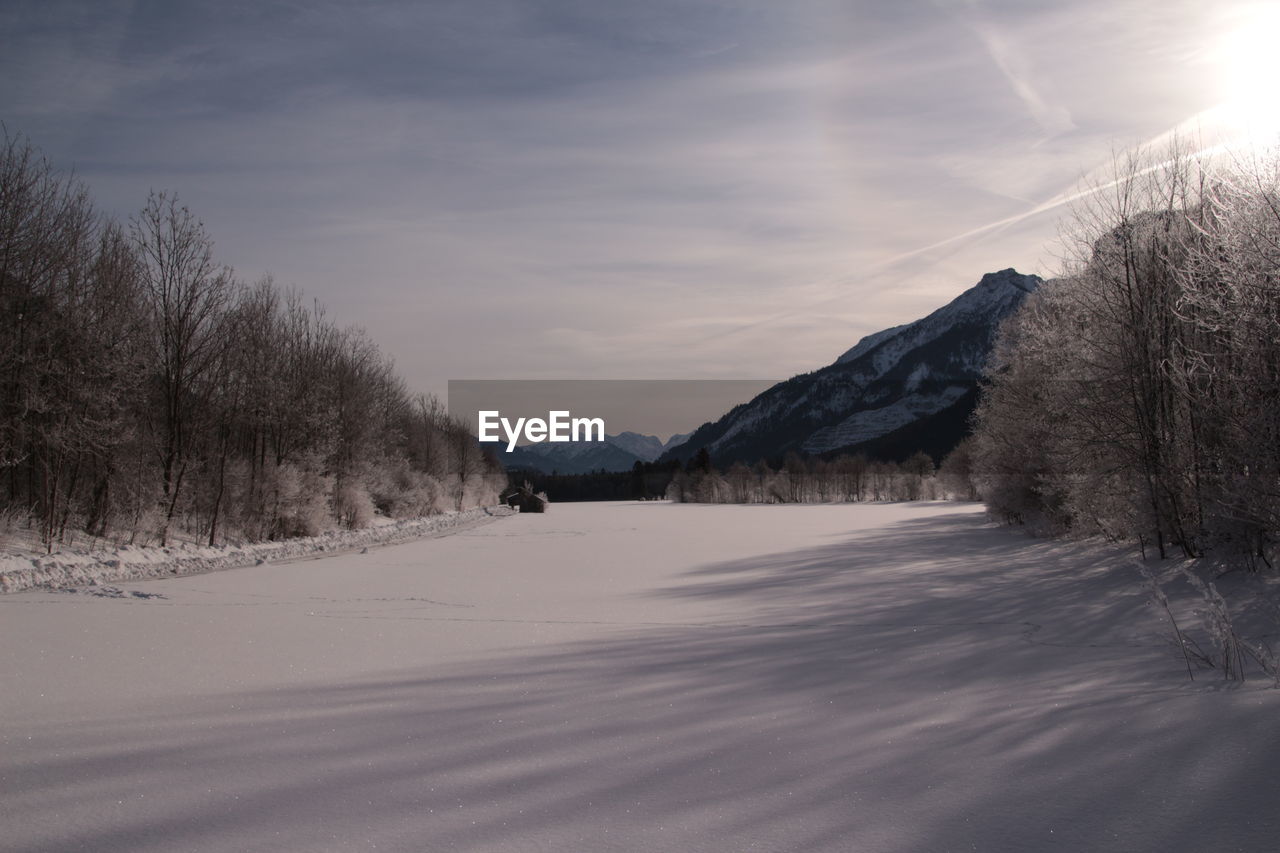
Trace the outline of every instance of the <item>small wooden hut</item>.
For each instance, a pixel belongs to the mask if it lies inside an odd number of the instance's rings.
[[[510,490],[503,498],[503,502],[523,513],[528,512],[540,513],[545,512],[548,501],[546,493],[534,493],[531,484],[526,481],[522,486]]]

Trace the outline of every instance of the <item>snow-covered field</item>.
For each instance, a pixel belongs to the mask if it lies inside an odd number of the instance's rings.
[[[1035,541],[986,523],[978,507],[965,505],[709,506],[643,503],[556,505],[545,515],[518,515],[441,538],[316,560],[64,592],[30,592],[0,597],[0,849],[29,851],[463,850],[486,851],[1258,851],[1275,849],[1280,791],[1280,693],[1252,682],[1230,690],[1208,676],[1189,684],[1124,555],[1093,545]]]

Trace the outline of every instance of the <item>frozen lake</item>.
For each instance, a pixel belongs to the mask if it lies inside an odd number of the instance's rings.
[[[442,538],[341,556],[73,593],[24,593],[0,599],[0,849],[28,851],[462,850],[609,851],[1264,850],[1275,844],[1280,738],[1275,721],[1280,694],[1253,684],[1227,690],[1209,674],[1188,685],[1123,554],[1091,545],[1038,542],[990,525],[975,505],[712,506],[651,504],[559,504],[545,515],[517,516]]]

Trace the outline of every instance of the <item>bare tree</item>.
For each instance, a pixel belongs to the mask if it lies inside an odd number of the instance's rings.
[[[363,331],[336,327],[320,306],[265,279],[246,289],[213,256],[212,241],[199,221],[170,194],[154,193],[125,229],[95,214],[82,184],[55,171],[27,142],[6,136],[0,152],[0,508],[27,514],[50,550],[73,527],[104,537],[113,529],[130,540],[199,535],[212,544],[231,534],[255,538],[317,533],[337,521],[354,527],[368,522],[376,511],[400,516],[440,511],[446,475],[455,475],[449,503],[459,509],[496,499],[503,482],[500,466],[429,397],[411,398],[391,361]]]
[[[171,195],[152,192],[144,209],[131,221],[130,233],[141,264],[141,275],[150,318],[151,336],[150,345],[158,412],[148,419],[161,471],[162,490],[166,506],[159,540],[166,542],[198,435],[196,426],[203,383],[229,343],[224,326],[232,289],[231,271],[213,262],[212,242],[201,223]]]

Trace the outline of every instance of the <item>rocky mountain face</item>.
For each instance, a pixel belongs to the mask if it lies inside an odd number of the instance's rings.
[[[775,385],[747,403],[738,406],[713,423],[702,425],[688,440],[662,457],[686,460],[705,447],[717,466],[781,457],[790,451],[812,454],[860,452],[886,459],[901,459],[921,449],[938,459],[956,445],[968,430],[968,417],[977,401],[977,385],[999,325],[1043,280],[1008,269],[988,274],[946,306],[917,321],[866,336],[831,365]]]

